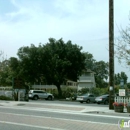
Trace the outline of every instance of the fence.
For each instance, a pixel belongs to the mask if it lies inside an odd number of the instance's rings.
[[[13,93],[15,92],[11,90],[7,90],[3,89],[4,90],[0,90],[0,96],[4,96],[9,97],[12,99],[14,98]],[[18,93],[18,100],[20,101],[24,101],[25,94],[25,90],[23,89],[24,90],[19,90]]]
[[[114,100],[115,102],[124,103],[130,103],[130,96],[120,97],[122,96],[116,96]]]

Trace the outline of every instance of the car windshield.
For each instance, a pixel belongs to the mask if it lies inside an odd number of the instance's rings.
[[[81,94],[83,95],[79,95],[82,96],[88,96],[88,94]]]
[[[109,95],[101,95],[103,96],[99,96],[102,97],[107,97]]]

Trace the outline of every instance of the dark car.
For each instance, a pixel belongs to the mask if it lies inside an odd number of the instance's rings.
[[[106,95],[102,95],[98,97],[96,97],[95,101],[96,103],[101,104],[99,103],[108,104],[109,102],[109,95],[108,94]]]

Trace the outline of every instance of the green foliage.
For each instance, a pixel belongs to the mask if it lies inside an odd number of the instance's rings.
[[[120,85],[121,79],[125,80],[124,81],[124,84],[128,83],[127,82],[128,77],[127,76],[125,73],[126,72],[120,72],[122,73],[115,74],[115,85]]]
[[[108,94],[109,93],[108,88],[93,88],[89,91],[92,93],[97,96],[105,94]]]
[[[81,88],[83,89],[79,90],[79,93],[82,94],[89,93],[89,88]]]
[[[84,53],[85,57],[85,61],[86,69],[94,70],[95,65],[94,65],[96,61],[93,57],[93,55],[87,52]]]
[[[130,81],[128,84],[127,82],[127,86],[130,90]]]
[[[3,86],[8,86],[12,85],[12,72],[9,66],[9,61],[7,60],[3,60],[5,61],[0,62],[0,85]]]
[[[101,91],[100,92],[100,88],[92,88],[90,89],[90,93],[91,93],[97,96],[100,95]]]
[[[95,75],[96,87],[102,87],[103,88],[107,86],[106,82],[108,78],[109,73],[108,72],[109,67],[108,69],[109,66],[108,63],[103,61],[96,61],[93,57],[93,55],[87,52],[85,53],[84,53],[86,58],[85,61],[86,69],[90,69],[91,71],[95,72]]]
[[[9,66],[9,61],[7,59],[6,57],[5,59],[4,52],[0,51],[0,86],[8,86],[12,85],[12,72],[10,67]]]
[[[89,93],[96,95],[95,96],[103,95],[104,94],[108,94],[108,88],[89,88],[91,89],[87,88],[83,88],[79,91],[81,95],[82,94]]]
[[[12,98],[1,95],[0,98],[0,100],[12,100]]]
[[[114,89],[115,93],[119,93],[120,86],[119,85],[115,85]]]
[[[53,84],[57,86],[59,97],[62,96],[62,91],[60,87],[60,85],[67,81],[65,80],[67,79],[71,79],[69,80],[77,81],[78,76],[81,75],[82,70],[85,68],[85,63],[84,65],[85,58],[84,54],[81,52],[82,48],[83,47],[77,46],[79,45],[74,44],[73,45],[71,41],[67,41],[66,44],[62,39],[56,40],[54,38],[50,38],[48,43],[41,45],[43,44],[39,44],[38,48],[34,45],[32,43],[30,47],[21,47],[18,51],[18,55],[19,59],[13,58],[10,59],[10,65],[11,69],[15,72],[16,75],[21,77],[24,78],[25,82],[28,82],[32,84],[36,83],[49,84]]]
[[[108,66],[109,68],[108,63],[106,63],[103,61],[98,61],[100,62],[95,62],[94,67],[95,65],[94,69],[95,75],[95,79],[97,87],[101,87],[100,86],[104,87],[105,80],[109,79],[108,78],[108,74],[109,76],[108,69],[109,69]]]
[[[54,90],[50,89],[51,90],[48,89],[45,91],[53,94],[55,99],[58,99],[59,98],[57,89],[52,89]]]
[[[64,99],[72,97],[73,95],[77,93],[77,89],[71,88],[67,86],[64,88],[62,88],[62,97],[60,98]],[[59,98],[58,93],[59,92],[55,89],[48,92],[52,93],[54,95],[55,99],[58,99]]]
[[[68,98],[72,97],[76,92],[77,94],[77,90],[73,88],[67,87],[63,89],[62,90],[62,98]]]

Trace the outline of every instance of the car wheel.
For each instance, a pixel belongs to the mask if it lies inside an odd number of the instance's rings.
[[[87,99],[86,103],[90,103],[90,99]]]
[[[80,103],[83,103],[83,101],[80,101]]]
[[[52,96],[48,96],[48,100],[52,100]]]
[[[106,100],[105,99],[104,104],[108,104],[108,101]]]
[[[34,100],[38,100],[38,96],[36,94],[33,98]]]

